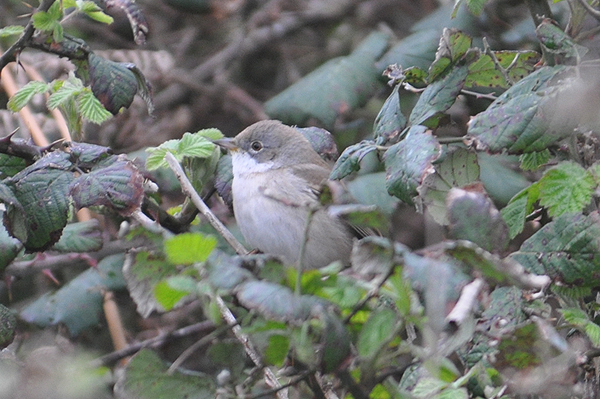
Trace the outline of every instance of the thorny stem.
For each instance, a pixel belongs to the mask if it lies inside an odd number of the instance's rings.
[[[23,33],[15,43],[9,47],[5,53],[0,56],[0,71],[9,63],[15,60],[15,53],[17,53],[27,46],[33,35],[35,29],[33,23],[33,19],[31,17],[29,21],[24,29]],[[36,11],[47,11],[50,7],[56,0],[42,0],[39,6]]]

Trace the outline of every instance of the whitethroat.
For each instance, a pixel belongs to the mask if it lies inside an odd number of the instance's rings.
[[[354,235],[352,230],[344,221],[328,214],[327,209],[321,206],[318,200],[319,191],[328,178],[331,170],[330,165],[319,156],[310,143],[299,131],[278,121],[269,120],[256,123],[245,129],[234,138],[216,140],[215,143],[229,150],[232,156],[233,177],[232,188],[234,214],[238,225],[247,243],[262,252],[279,256],[288,264],[298,262],[303,245],[302,267],[308,269],[321,268],[337,260],[348,263]],[[306,231],[309,212],[311,216]]]

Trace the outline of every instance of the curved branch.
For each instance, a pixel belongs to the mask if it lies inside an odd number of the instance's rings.
[[[9,47],[5,53],[0,56],[0,71],[10,62],[15,61],[15,54],[20,51],[27,46],[31,39],[35,30],[33,23],[33,19],[30,18],[28,23],[25,28],[23,33],[15,43]],[[37,8],[36,12],[43,11],[47,11],[56,0],[42,0],[39,7]]]

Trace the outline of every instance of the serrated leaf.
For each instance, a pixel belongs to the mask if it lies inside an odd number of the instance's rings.
[[[100,124],[109,119],[113,116],[94,95],[89,89],[85,89],[76,97],[76,105],[82,116],[91,122],[96,124]]]
[[[0,38],[8,37],[13,36],[20,35],[24,32],[24,28],[23,26],[11,25],[12,26],[7,26],[0,29]]]
[[[576,43],[575,40],[568,35],[553,21],[549,19],[544,19],[536,29],[536,35],[541,43],[549,52],[563,56],[567,58],[575,58],[578,60],[590,51],[589,49]]]
[[[465,82],[465,87],[469,88],[474,87],[507,88],[512,84],[522,79],[535,70],[535,65],[539,60],[540,56],[539,53],[532,51],[500,51],[494,53],[500,67],[506,69],[511,66],[506,72],[509,76],[510,82],[509,83],[488,54],[483,54],[475,61],[469,65],[469,73]],[[518,57],[516,62],[513,63],[515,57]]]
[[[455,101],[463,87],[468,73],[468,66],[464,65],[455,67],[445,76],[441,79],[436,81],[428,86],[421,94],[410,115],[409,120],[412,125],[425,125],[431,127],[436,127],[439,121],[439,115],[449,109]]]
[[[385,145],[389,143],[392,144],[398,141],[400,134],[404,129],[406,127],[407,121],[406,117],[402,114],[400,107],[399,84],[394,87],[394,88],[389,96],[384,103],[375,120],[373,130],[374,139],[377,145]]]
[[[330,179],[334,180],[338,180],[343,178],[356,171],[360,170],[360,163],[363,158],[370,153],[377,150],[377,148],[374,142],[370,140],[364,140],[348,147],[343,151],[333,168],[330,175]]]
[[[426,128],[422,126],[412,126],[405,139],[389,148],[385,153],[383,158],[386,169],[386,187],[389,193],[409,204],[413,204],[413,199],[417,194],[417,188],[429,174],[435,172],[432,163],[441,155],[440,145],[434,137],[430,134],[426,133]]]
[[[185,157],[194,157],[205,158],[211,156],[215,147],[213,143],[206,138],[199,134],[184,133],[179,142],[178,148],[178,152],[175,154],[178,159]]]
[[[91,220],[80,222],[67,224],[64,229],[60,239],[52,248],[52,250],[65,253],[76,252],[82,253],[99,251],[103,246],[104,241],[103,236],[103,229],[100,223],[97,219],[89,219]]]
[[[509,228],[509,234],[510,240],[522,232],[525,224],[526,218],[533,210],[533,204],[539,200],[539,185],[535,183],[524,189],[515,195],[507,205],[506,207],[501,210],[502,217],[503,217]]]
[[[452,187],[463,187],[479,180],[480,172],[477,157],[475,153],[460,147],[450,147],[447,152],[442,155],[443,159],[436,162],[434,171],[426,176],[417,190],[427,210],[437,223],[444,225],[448,224],[446,208],[446,198],[449,191]]]
[[[94,206],[104,206],[125,216],[131,215],[136,210],[140,208],[144,194],[143,184],[144,178],[135,165],[124,156],[112,156],[95,167],[91,172],[83,174],[74,179],[69,187],[69,192],[76,207],[80,208]]]
[[[20,241],[13,237],[9,235],[3,224],[0,224],[0,272],[2,272],[17,256],[23,247]],[[3,219],[4,211],[0,210],[0,219]]]
[[[94,95],[106,109],[115,116],[122,108],[128,108],[132,102],[138,90],[138,82],[134,73],[124,64],[119,63],[107,60],[91,52],[88,57],[89,67],[90,86]]]
[[[527,270],[533,273],[547,275],[555,281],[559,281],[568,285],[590,286],[596,284],[596,277],[600,269],[600,215],[596,211],[587,216],[579,214],[564,214],[545,226],[524,242],[519,250],[513,253],[511,257],[522,265]]]
[[[212,251],[216,247],[217,239],[213,236],[208,236],[198,233],[183,233],[169,239],[164,242],[164,249],[168,260],[173,264],[190,265],[199,262],[203,262],[208,258]]]
[[[20,157],[13,156],[5,154],[0,154],[0,180],[9,177],[13,176],[28,166],[26,160]]]
[[[214,185],[216,190],[219,195],[227,205],[232,206],[233,202],[232,191],[233,174],[232,167],[231,154],[227,154],[220,157],[217,166]]]
[[[538,169],[546,164],[550,158],[551,155],[549,149],[543,149],[545,150],[527,153],[520,155],[520,166],[522,170],[529,171],[533,171]]]
[[[44,326],[62,324],[66,325],[72,335],[77,335],[85,329],[98,325],[101,321],[103,299],[102,290],[116,291],[125,288],[125,283],[121,272],[124,257],[122,253],[109,256],[101,260],[95,268],[91,268],[82,273],[58,290],[54,292],[45,294],[22,310],[19,316],[26,321],[44,327]]]
[[[538,181],[540,203],[548,209],[550,215],[554,217],[567,213],[579,212],[591,202],[592,197],[595,187],[595,183],[591,174],[579,165],[573,162],[563,162],[555,167],[547,171],[542,178]]]
[[[316,308],[323,308],[331,305],[330,303],[320,298],[314,296],[306,295],[297,296],[288,288],[277,284],[265,281],[249,281],[242,284],[237,290],[237,297],[239,302],[245,307],[256,311],[269,319],[284,321],[304,321],[308,319]]]
[[[508,242],[508,228],[502,217],[489,198],[484,193],[477,190],[468,191],[458,188],[453,188],[448,192],[447,203],[449,224],[448,229],[448,234],[450,238],[468,240],[476,244],[485,250],[491,252],[498,253],[506,249]]]
[[[296,126],[294,128],[300,132],[309,142],[315,151],[326,161],[337,161],[339,154],[334,136],[327,130],[315,126],[301,128]]]
[[[194,375],[190,375],[179,371],[169,372],[166,364],[151,349],[141,349],[129,362],[119,377],[114,390],[120,393],[119,397],[136,398],[154,398],[159,399],[163,398],[180,399],[188,398],[201,399],[214,398],[216,386],[210,377],[200,373]]]
[[[79,9],[88,16],[94,20],[102,23],[109,24],[113,23],[114,19],[110,16],[104,13],[100,7],[92,1],[83,1]]]
[[[178,275],[179,272],[176,267],[165,259],[164,255],[144,251],[135,253],[128,253],[123,268],[123,274],[129,292],[136,305],[138,313],[143,317],[147,317],[154,311],[164,311],[164,309],[158,302],[153,294],[155,286],[160,283],[168,277]]]
[[[471,46],[472,40],[468,35],[454,28],[444,28],[439,43],[434,60],[429,69],[428,82],[432,83],[436,81],[441,77],[465,55]]]
[[[50,247],[58,241],[67,222],[69,209],[68,187],[73,178],[68,154],[61,152],[52,152],[42,158],[32,165],[5,181],[7,185],[13,192],[22,210],[15,209],[12,205],[7,207],[8,219],[11,223],[5,227],[23,243],[28,252],[42,251]],[[26,236],[20,236],[21,227],[17,227],[16,223],[26,228]],[[16,218],[13,212],[17,212]]]
[[[229,290],[238,286],[247,280],[253,280],[254,278],[251,272],[243,267],[244,263],[243,259],[239,257],[234,257],[227,255],[215,249],[205,264],[205,268],[208,273],[208,280],[213,287],[220,290]]]
[[[51,111],[61,105],[64,105],[66,102],[75,98],[85,89],[81,81],[77,77],[71,76],[66,80],[59,84],[54,85],[54,91],[49,97],[47,101],[47,106]]]
[[[154,285],[153,290],[153,294],[155,298],[165,311],[169,311],[176,307],[180,300],[187,296],[189,292],[175,288],[170,285],[167,280],[163,280]]]
[[[281,367],[286,358],[290,348],[290,340],[287,336],[278,334],[274,334],[268,337],[268,345],[264,353],[268,364],[274,365],[278,367]]]
[[[387,46],[388,36],[381,32],[374,32],[365,39],[349,56],[332,59],[319,67],[265,103],[265,111],[271,118],[280,120],[287,124],[293,124],[302,125],[311,118],[317,119],[327,128],[333,127],[337,118],[351,110],[363,105],[377,87],[379,83],[377,71],[374,64],[376,59],[381,55]]]
[[[590,339],[593,345],[596,347],[600,346],[600,326],[592,322],[590,322],[585,325],[584,329],[586,334]]]
[[[468,133],[474,140],[478,150],[486,150],[496,153],[506,150],[511,154],[519,154],[524,152],[541,151],[560,140],[572,134],[573,130],[578,125],[578,118],[573,112],[569,112],[565,107],[577,86],[577,78],[570,78],[564,76],[560,83],[550,83],[551,79],[556,78],[566,71],[565,67],[544,67],[514,85],[490,105],[487,110],[478,114],[469,122]]]
[[[62,11],[60,6],[60,2],[54,2],[47,11],[39,11],[34,13],[31,17],[35,28],[44,31],[53,31],[57,25],[60,26],[59,20],[62,16]]]
[[[382,345],[388,343],[391,339],[391,334],[395,331],[395,327],[397,322],[397,314],[391,309],[384,308],[377,311],[373,311],[367,321],[363,326],[358,336],[357,345],[358,354],[362,357],[370,357],[376,355],[382,349]]]
[[[20,89],[10,98],[8,102],[7,107],[14,112],[17,112],[23,108],[32,99],[34,95],[44,93],[49,90],[49,85],[47,83],[38,81],[31,81],[24,86]]]

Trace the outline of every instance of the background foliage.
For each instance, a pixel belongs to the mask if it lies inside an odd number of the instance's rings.
[[[125,0],[43,0],[34,5],[9,2],[0,18],[2,109],[0,149],[0,197],[3,224],[0,230],[0,267],[5,277],[0,289],[1,397],[45,398],[334,397],[585,397],[597,397],[600,336],[597,295],[600,241],[598,141],[600,92],[597,1],[580,0],[511,2],[474,0],[443,4],[378,0],[316,2],[147,0],[138,4]],[[237,132],[254,121],[270,117],[298,127],[323,157],[333,163],[331,179],[344,179],[353,200],[332,204],[333,193],[324,188],[322,206],[356,224],[383,232],[356,242],[349,269],[337,263],[320,270],[303,271],[264,254],[246,254],[227,206],[231,203],[231,161],[210,141]],[[29,12],[21,25],[15,16]]]

